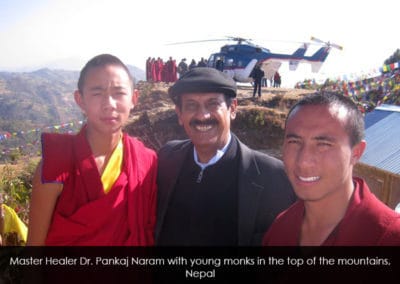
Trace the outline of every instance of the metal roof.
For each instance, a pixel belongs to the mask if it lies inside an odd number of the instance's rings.
[[[400,106],[383,105],[376,108],[373,112],[369,113],[365,116],[365,120],[367,148],[360,160],[360,162],[397,174],[400,174]]]
[[[394,112],[400,112],[400,107],[392,105],[382,104],[383,105],[379,106],[373,111],[369,113],[365,116],[365,128],[367,129],[372,125],[381,120],[387,116],[392,114]]]

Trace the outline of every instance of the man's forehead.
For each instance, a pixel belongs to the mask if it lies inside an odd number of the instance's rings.
[[[107,84],[101,84],[89,85],[87,88],[87,89],[92,90],[104,90],[108,89],[117,90],[125,90],[130,88],[130,86],[128,83],[114,84],[111,83]]]

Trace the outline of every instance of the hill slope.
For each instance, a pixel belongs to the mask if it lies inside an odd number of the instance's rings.
[[[64,123],[81,118],[80,110],[76,105],[73,98],[73,93],[76,88],[79,75],[79,71],[53,70],[45,68],[32,72],[0,72],[0,131],[6,131],[10,132],[49,125]],[[133,75],[138,80],[144,79],[144,72],[135,66],[127,65]]]
[[[25,126],[21,129],[26,129],[30,127],[37,127],[64,122],[80,117],[80,111],[76,106],[72,95],[75,88],[79,72],[57,70],[41,69],[34,72],[24,73],[18,73],[0,72],[0,130],[12,132],[20,130],[22,125]]]

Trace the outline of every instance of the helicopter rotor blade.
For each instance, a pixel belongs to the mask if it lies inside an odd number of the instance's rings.
[[[253,44],[252,41],[252,39],[248,39],[240,37],[226,36],[229,40],[236,41],[239,43],[244,42],[248,43],[249,44]]]
[[[221,41],[226,41],[226,39],[210,39],[208,40],[199,40],[191,41],[177,42],[166,44],[167,45],[177,45],[184,44],[199,43],[204,42]]]
[[[332,43],[329,45],[340,50],[343,50],[343,46],[338,45],[334,43]]]
[[[339,45],[334,43],[326,42],[322,40],[315,37],[311,37],[311,40],[317,43],[323,44],[327,46],[336,48],[340,50],[343,50],[343,47]]]
[[[312,36],[311,39],[313,41],[320,43],[326,44],[326,42],[322,41],[322,40]]]
[[[177,42],[166,44],[167,45],[173,45],[188,44],[205,42],[224,41],[229,41],[229,40],[238,42],[239,44],[243,42],[245,42],[249,44],[253,44],[251,41],[251,39],[248,39],[240,37],[226,36],[226,38],[215,39],[197,40],[191,41]]]

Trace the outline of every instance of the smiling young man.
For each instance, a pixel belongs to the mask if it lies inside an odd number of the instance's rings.
[[[285,209],[296,199],[284,171],[282,162],[269,156],[250,149],[242,143],[230,130],[231,122],[237,116],[236,83],[225,74],[215,69],[206,67],[199,67],[193,69],[180,78],[168,91],[175,104],[179,122],[184,128],[190,140],[178,141],[169,141],[159,152],[158,197],[156,233],[156,244],[163,246],[239,246],[261,245],[262,236],[278,213]]]
[[[363,117],[355,104],[347,97],[330,93],[322,94],[318,93],[301,99],[289,112],[286,122],[283,150],[283,160],[287,174],[299,200],[279,216],[264,237],[263,244],[273,246],[363,246],[386,245],[400,245],[400,216],[377,199],[370,191],[364,180],[352,176],[353,168],[363,154],[366,144],[364,137],[364,122]]]
[[[101,54],[89,60],[80,73],[77,89],[74,95],[76,102],[86,117],[86,122],[78,134],[74,135],[68,134],[42,133],[42,159],[34,177],[30,205],[29,227],[27,244],[35,246],[49,245],[54,246],[146,246],[154,244],[154,231],[156,208],[156,181],[157,159],[155,152],[147,148],[135,138],[122,131],[137,100],[134,90],[134,82],[126,65],[118,58],[110,54]]]

